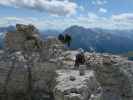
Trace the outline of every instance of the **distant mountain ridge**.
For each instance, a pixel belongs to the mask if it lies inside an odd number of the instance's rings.
[[[115,35],[126,37],[131,38],[129,39],[133,39],[133,30],[114,30],[100,29],[94,29],[100,32],[102,32],[106,33],[104,32],[109,33]]]
[[[63,33],[63,34],[67,34],[66,33],[71,35],[72,37],[72,41],[71,48],[73,49],[82,48],[88,51],[92,48],[96,50],[94,51],[101,52],[118,53],[122,53],[127,52],[133,50],[133,39],[129,38],[128,36],[120,35],[121,34],[116,32],[118,31],[113,30],[115,31],[100,29],[96,29],[86,28],[79,26],[74,26],[67,28]]]
[[[3,48],[4,42],[5,33],[7,32],[11,32],[16,30],[14,26],[9,26],[5,27],[0,27],[0,49]]]
[[[40,31],[40,36],[41,34],[42,38],[47,38],[49,36],[53,36],[57,37],[60,33],[63,33],[59,30],[52,29],[48,29],[46,30]]]
[[[8,26],[6,27],[0,27],[0,31],[1,33],[6,32],[14,31],[15,29],[15,27],[13,26]]]
[[[68,28],[62,32],[63,31],[53,29],[49,29],[41,31],[40,32],[43,39],[48,37],[49,36],[54,36],[56,37],[61,33],[65,34],[66,33],[71,35],[73,40],[72,41],[71,48],[73,49],[82,48],[88,51],[92,50],[90,49],[94,49],[98,52],[102,52],[117,53],[124,53],[129,51],[133,51],[133,30],[109,30],[97,28],[85,28],[80,26],[76,26],[76,25]],[[15,27],[13,26],[9,26],[7,27],[0,27],[0,48],[4,47],[3,46],[4,33],[15,30]]]

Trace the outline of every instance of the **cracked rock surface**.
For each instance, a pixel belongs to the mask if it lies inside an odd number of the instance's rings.
[[[93,71],[87,70],[86,69],[85,74],[84,76],[80,76],[78,70],[58,70],[57,72],[58,76],[56,80],[57,80],[57,84],[54,90],[54,92],[55,100],[89,100],[90,97],[91,99],[91,95],[96,95],[94,96],[98,95],[98,92],[100,88],[99,84],[96,79]],[[74,77],[75,79],[76,80],[71,80],[70,77]],[[99,95],[101,92],[100,90],[100,92]]]

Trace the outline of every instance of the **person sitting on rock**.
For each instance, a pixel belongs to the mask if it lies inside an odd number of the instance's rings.
[[[85,64],[85,60],[84,51],[81,47],[79,50],[79,52],[76,56],[75,64],[75,68],[79,68],[79,65],[81,65]]]

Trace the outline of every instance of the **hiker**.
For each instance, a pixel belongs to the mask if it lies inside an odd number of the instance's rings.
[[[81,65],[85,64],[85,60],[84,51],[81,47],[79,50],[79,52],[76,56],[75,64],[75,68],[79,68],[79,65]]]

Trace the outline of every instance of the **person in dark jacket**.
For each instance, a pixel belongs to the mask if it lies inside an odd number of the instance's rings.
[[[81,47],[79,50],[79,52],[76,56],[75,64],[75,68],[79,68],[79,65],[81,65],[85,64],[85,60],[84,51]]]

